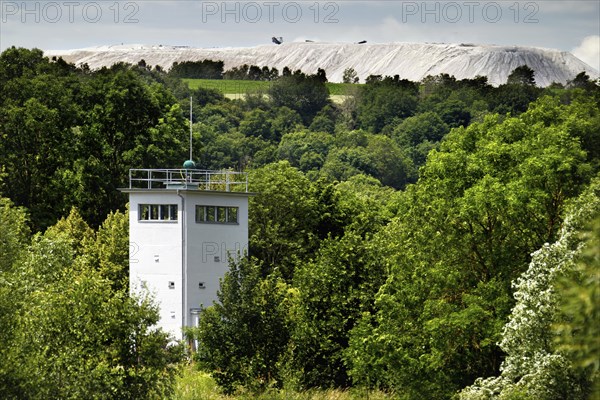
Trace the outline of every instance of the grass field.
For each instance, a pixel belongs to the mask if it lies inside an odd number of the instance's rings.
[[[271,82],[263,81],[237,80],[220,80],[198,79],[183,79],[184,82],[187,83],[190,89],[196,89],[200,87],[204,88],[217,90],[224,94],[241,94],[262,92],[266,93],[269,89]]]
[[[220,80],[198,79],[182,79],[192,89],[196,89],[200,87],[205,88],[218,90],[220,92],[227,95],[242,95],[248,93],[257,93],[259,92],[266,93],[272,84],[272,82],[264,81],[236,80]],[[337,83],[328,83],[326,85],[331,96],[337,96],[348,95],[357,85],[353,84]]]
[[[361,399],[380,400],[393,398],[393,396],[387,394],[379,391],[353,390],[346,391],[337,389],[319,390],[314,390],[300,393],[283,390],[269,390],[263,394],[249,393],[243,393],[233,396],[227,396],[222,394],[215,382],[208,374],[197,370],[194,365],[189,365],[184,368],[182,375],[178,379],[175,393],[172,400],[266,400],[357,400]]]

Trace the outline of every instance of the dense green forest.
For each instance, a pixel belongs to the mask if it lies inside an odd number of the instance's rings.
[[[360,388],[402,399],[585,399],[600,395],[600,86],[582,73],[565,86],[535,87],[535,72],[525,65],[514,70],[505,84],[494,88],[482,77],[460,80],[448,75],[430,76],[417,83],[393,77],[370,76],[364,85],[350,86],[344,103],[332,104],[323,73],[261,71],[272,79],[267,95],[251,92],[239,100],[229,100],[216,90],[189,87],[184,80],[198,64],[210,78],[222,65],[215,63],[184,64],[168,73],[158,66],[117,64],[97,71],[45,57],[41,51],[13,47],[0,54],[0,339],[0,397],[10,399],[84,398],[113,399],[170,398],[181,367],[192,358],[195,366],[211,375],[225,394]],[[199,327],[185,332],[200,343],[193,355],[153,326],[159,316],[151,298],[133,298],[128,293],[128,226],[126,197],[116,189],[126,185],[129,168],[179,168],[188,153],[190,95],[192,103],[194,152],[198,168],[248,171],[251,191],[248,258],[232,264],[221,285],[218,302],[202,312]]]

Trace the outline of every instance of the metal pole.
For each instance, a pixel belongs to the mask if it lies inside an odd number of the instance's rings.
[[[193,162],[192,155],[192,101],[193,99],[191,95],[190,97],[190,126],[189,151],[189,160],[192,160]]]

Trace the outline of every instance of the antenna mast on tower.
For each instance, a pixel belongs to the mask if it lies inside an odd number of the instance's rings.
[[[191,95],[190,97],[190,115],[189,113],[190,129],[189,148],[189,160],[192,160],[193,162],[192,153],[192,101],[193,99]]]

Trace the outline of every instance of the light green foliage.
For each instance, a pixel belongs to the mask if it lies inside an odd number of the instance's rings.
[[[499,345],[507,355],[501,367],[501,375],[493,378],[477,379],[474,384],[461,392],[460,399],[511,399],[518,393],[525,393],[530,399],[587,399],[590,378],[576,369],[562,349],[556,350],[552,343],[558,339],[552,326],[558,324],[567,330],[561,339],[575,344],[570,328],[583,333],[579,338],[587,338],[587,344],[593,346],[575,352],[583,362],[582,367],[587,367],[586,361],[594,364],[597,372],[598,358],[597,336],[598,330],[598,311],[571,310],[565,316],[561,315],[560,304],[571,300],[574,307],[585,304],[578,298],[582,293],[577,286],[565,285],[564,276],[576,277],[576,260],[581,260],[579,265],[593,270],[594,266],[582,258],[582,249],[592,250],[594,244],[582,242],[578,232],[590,218],[600,213],[600,181],[596,181],[576,202],[564,223],[557,241],[551,244],[547,243],[533,254],[529,267],[514,283],[516,303],[503,330]],[[588,283],[587,287],[595,291],[597,305],[597,281]],[[593,279],[594,275],[588,273],[588,277]],[[586,308],[594,304],[593,299]]]
[[[389,222],[393,215],[391,210],[392,204],[399,193],[391,188],[382,186],[380,182],[376,179],[365,175],[355,175],[346,181],[338,183],[335,188],[339,204],[337,206],[347,218],[345,230],[350,231],[358,232],[364,237],[368,237],[369,235],[378,231]]]
[[[19,382],[11,371],[15,368],[11,354],[13,350],[13,341],[16,324],[14,316],[18,315],[21,308],[22,298],[15,293],[21,287],[19,282],[14,279],[15,270],[18,262],[26,251],[29,243],[29,229],[26,224],[27,216],[24,210],[15,206],[7,199],[0,197],[0,328],[0,341],[2,345],[0,349],[0,394],[9,392]]]
[[[583,243],[580,255],[576,259],[575,267],[571,270],[566,272],[564,277],[557,282],[557,289],[562,296],[559,302],[561,314],[560,323],[554,324],[554,331],[558,334],[554,339],[558,351],[565,354],[577,370],[583,370],[593,384],[593,396],[600,397],[600,272],[599,256],[600,246],[600,218],[597,211],[597,216],[588,224],[579,238]]]
[[[419,182],[406,190],[399,205],[398,216],[377,238],[381,254],[391,275],[376,297],[377,313],[365,316],[365,320],[351,337],[349,362],[357,366],[351,371],[357,382],[390,386],[412,398],[444,398],[479,376],[493,374],[499,367],[502,353],[496,345],[511,304],[510,282],[524,271],[529,261],[529,254],[544,243],[555,239],[567,199],[578,194],[590,175],[590,168],[576,138],[570,136],[562,123],[545,125],[545,108],[558,108],[559,114],[568,115],[569,107],[563,108],[548,98],[537,103],[520,118],[501,119],[497,116],[487,117],[483,123],[452,131],[441,144],[440,150],[430,153]]]
[[[292,391],[286,388],[282,389],[270,388],[261,393],[247,390],[242,390],[234,395],[228,395],[224,394],[211,376],[207,373],[196,368],[196,364],[193,363],[184,367],[181,377],[177,380],[175,392],[171,398],[174,400],[227,400],[362,400],[366,399],[379,400],[394,398],[391,394],[379,391],[368,391],[360,388],[354,389],[332,389],[322,390],[314,389],[300,392]]]
[[[102,276],[110,281],[115,291],[122,291],[127,292],[129,288],[129,218],[128,213],[122,213],[117,211],[109,214],[104,222],[98,229],[95,240],[88,252],[89,256],[93,257],[91,261],[96,267]]]
[[[28,248],[14,261],[10,273],[3,273],[0,282],[0,301],[3,342],[0,367],[0,393],[2,398],[13,399],[29,398],[34,399],[60,398],[67,399],[128,399],[161,398],[171,393],[182,352],[179,346],[167,347],[168,339],[166,334],[152,327],[158,320],[158,312],[149,299],[130,298],[126,290],[113,290],[114,283],[103,276],[102,271],[90,267],[89,260],[99,253],[91,251],[95,246],[95,234],[73,209],[68,218],[62,219],[43,234],[37,234]],[[24,228],[15,225],[17,231]],[[14,209],[16,216],[21,211]]]
[[[295,263],[310,254],[315,245],[314,231],[318,221],[317,207],[314,190],[309,180],[299,171],[286,162],[282,161],[253,171],[250,177],[250,190],[257,194],[250,199],[249,211],[250,253],[264,262],[263,266],[268,272],[277,267],[285,280],[291,280]]]
[[[84,250],[91,245],[95,238],[95,233],[83,219],[76,208],[72,208],[67,218],[62,218],[54,225],[47,229],[45,235],[54,238],[60,238],[68,243],[75,253],[75,256],[79,256],[83,255]]]
[[[27,215],[24,209],[15,207],[12,202],[8,199],[0,197],[0,273],[9,272],[28,242],[29,230],[27,223]]]
[[[222,395],[217,384],[216,383],[207,372],[201,371],[198,370],[195,364],[191,363],[182,367],[182,373],[176,381],[175,390],[171,398],[174,400],[195,400],[199,399],[206,400],[221,400],[226,398],[229,396]]]

